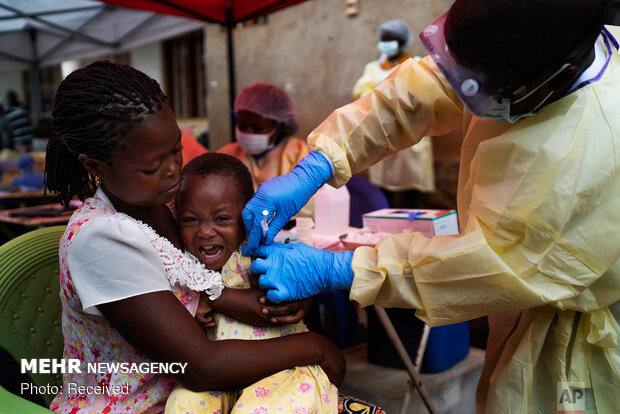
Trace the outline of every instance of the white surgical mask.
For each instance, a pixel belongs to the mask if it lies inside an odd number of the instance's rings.
[[[239,143],[249,154],[254,155],[258,155],[268,150],[272,149],[275,145],[269,143],[275,129],[269,133],[265,134],[257,134],[247,133],[239,130],[237,126],[236,128],[235,126],[236,138]]]
[[[394,40],[390,41],[382,41],[378,42],[377,47],[380,53],[384,54],[389,57],[393,56],[397,54],[399,50],[399,44],[397,40]]]

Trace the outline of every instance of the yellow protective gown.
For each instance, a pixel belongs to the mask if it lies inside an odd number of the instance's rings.
[[[216,152],[231,155],[242,161],[249,169],[252,176],[255,191],[260,184],[267,180],[290,172],[297,163],[305,156],[309,153],[307,144],[304,140],[294,137],[289,137],[284,139],[270,151],[258,160],[248,153],[245,150],[238,142],[227,144]],[[298,215],[304,217],[313,217],[314,211],[314,196],[301,210]]]
[[[354,174],[386,156],[416,143],[423,136],[441,134],[462,127],[464,134],[457,200],[461,234],[428,238],[419,233],[406,232],[385,238],[375,248],[363,247],[356,250],[353,260],[354,279],[350,298],[365,306],[375,303],[383,306],[416,308],[418,317],[433,326],[454,323],[490,314],[490,332],[485,365],[477,395],[477,408],[480,413],[557,413],[557,382],[574,381],[585,384],[590,412],[613,413],[620,409],[620,349],[618,337],[620,320],[620,70],[620,56],[615,50],[603,78],[541,109],[538,114],[514,124],[470,116],[429,56],[418,63],[408,60],[370,94],[333,112],[309,137],[309,148],[328,154],[336,169],[331,184],[341,186]]]
[[[435,188],[432,141],[430,137],[424,137],[417,145],[406,148],[386,158],[371,166],[368,170],[368,177],[370,182],[379,187],[393,192],[415,190],[426,193],[434,192]],[[353,98],[357,99],[368,93],[388,76],[397,66],[412,56],[407,54],[402,54],[400,58],[394,62],[387,60],[382,63],[378,61],[373,61],[367,64],[362,75],[354,85],[352,94]],[[417,61],[420,57],[413,57]]]
[[[413,56],[408,54],[402,53],[396,61],[392,62],[388,59],[382,62],[375,60],[365,65],[362,76],[355,82],[352,93],[353,98],[357,99],[372,91],[372,89],[385,79],[397,66]],[[419,57],[414,57],[415,60],[419,60]]]

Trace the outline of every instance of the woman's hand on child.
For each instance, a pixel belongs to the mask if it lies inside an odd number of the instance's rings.
[[[212,309],[209,304],[209,300],[205,293],[201,292],[200,298],[197,309],[196,313],[195,318],[200,324],[204,329],[211,328],[216,326],[214,319],[211,315]]]
[[[268,301],[265,290],[251,288],[249,289],[224,289],[221,296],[213,302],[206,295],[201,294],[196,317],[200,324],[205,328],[215,327],[215,322],[209,312],[216,311],[222,313],[252,325],[266,327],[276,325],[293,324],[301,321],[308,312],[312,304],[312,298],[305,299],[277,304]]]
[[[286,302],[276,304],[268,301],[266,295],[259,298],[259,302],[263,305],[262,309],[262,313],[269,318],[269,322],[274,325],[295,324],[302,320],[309,311],[313,301],[312,297],[296,301]]]

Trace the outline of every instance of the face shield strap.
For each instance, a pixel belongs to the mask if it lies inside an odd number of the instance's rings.
[[[530,96],[543,86],[546,84],[558,75],[568,67],[571,65],[569,63],[565,63],[556,71],[551,75],[548,78],[526,94],[513,102],[515,104],[516,104],[522,101]],[[547,96],[543,102],[547,99],[549,98]],[[540,107],[540,103],[536,108]],[[555,91],[551,91],[551,95],[553,92]]]
[[[521,114],[511,114],[511,105],[516,104],[524,100],[530,96],[570,66],[570,64],[565,63],[556,71],[545,80],[537,86],[518,99],[513,102],[507,98],[502,98],[496,107],[491,108],[485,113],[478,116],[506,121],[513,123],[522,118],[532,116],[547,102],[550,97],[554,94],[555,90],[551,90],[536,106],[527,113]]]

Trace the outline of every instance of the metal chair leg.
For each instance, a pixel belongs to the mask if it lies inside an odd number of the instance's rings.
[[[409,383],[401,408],[401,414],[407,414],[411,401],[413,394],[415,391],[415,389],[411,383]]]
[[[418,373],[420,372],[423,359],[430,332],[430,328],[428,325],[424,324],[422,335],[418,349],[416,355],[415,362],[415,366]]]
[[[411,379],[413,385],[418,391],[429,413],[436,414],[436,409],[430,398],[430,397],[426,388],[419,378],[418,373],[392,323],[384,308],[374,304],[374,308],[380,321],[404,364],[407,371]]]

